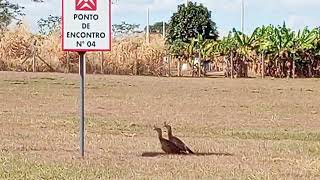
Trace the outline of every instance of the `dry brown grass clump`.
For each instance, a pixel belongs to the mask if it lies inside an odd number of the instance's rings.
[[[29,32],[25,26],[21,25],[11,31],[7,31],[3,33],[1,38],[0,41],[0,58],[4,65],[0,67],[0,69],[5,70],[18,70],[21,64],[25,59],[29,58],[32,53],[32,45],[33,35]],[[26,63],[25,65],[27,66],[30,64]]]
[[[56,45],[60,42],[58,35],[45,36],[32,34],[26,25],[22,24],[9,31],[3,32],[2,37],[0,41],[0,63],[0,70],[19,71],[33,71],[33,59],[35,59],[35,70],[43,72],[51,71],[55,71],[57,66],[59,65],[57,60],[58,54],[61,48]]]
[[[165,49],[164,40],[159,34],[152,35],[152,40],[148,46],[145,42],[144,36],[130,38],[119,40],[113,40],[113,50],[106,54],[107,61],[106,62],[106,67],[107,73],[125,74],[146,75],[150,74],[154,75],[158,75],[162,74],[163,62],[163,58],[165,55]]]

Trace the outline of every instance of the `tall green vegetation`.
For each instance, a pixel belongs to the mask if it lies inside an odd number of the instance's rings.
[[[311,29],[305,28],[296,32],[289,28],[285,24],[278,26],[269,25],[256,28],[250,36],[234,29],[230,32],[228,36],[223,38],[211,45],[210,53],[212,58],[217,58],[222,57],[228,60],[229,70],[233,69],[235,75],[242,77],[247,76],[248,69],[247,69],[250,64],[254,67],[253,71],[258,74],[262,73],[268,76],[277,77],[292,77],[295,75],[301,77],[308,77],[319,76],[320,64],[320,32],[318,28]],[[231,63],[234,66],[230,67]]]
[[[257,75],[277,77],[320,77],[320,30],[317,28],[311,29],[305,28],[296,32],[289,28],[285,24],[277,26],[269,25],[256,28],[250,36],[233,28],[227,36],[217,40],[218,36],[216,25],[211,19],[211,12],[201,4],[189,2],[188,7],[183,4],[178,6],[178,10],[171,18],[167,32],[167,41],[169,52],[179,58],[179,61],[183,60],[189,62],[194,68],[193,64],[195,55],[199,55],[202,61],[207,60],[224,62],[226,66],[226,76],[248,77],[250,71]]]
[[[119,24],[113,24],[112,27],[112,31],[114,36],[128,35],[135,32],[139,27],[141,25],[137,24],[133,24],[127,23],[123,21]]]
[[[0,0],[0,31],[2,31],[6,29],[8,25],[10,25],[14,20],[18,20],[17,21],[23,16],[24,16],[24,13],[22,12],[23,8],[17,4],[10,3],[8,0]]]
[[[178,6],[178,11],[173,14],[169,23],[167,39],[170,44],[174,43],[175,41],[190,42],[190,39],[198,37],[198,33],[202,35],[204,39],[217,39],[218,35],[216,25],[211,19],[211,12],[204,6],[202,4],[198,5],[197,3],[189,2],[187,6],[184,4]]]
[[[15,21],[18,23],[20,22],[20,18],[24,16],[25,15],[23,12],[24,7],[23,7],[18,4],[13,3],[8,0],[0,0],[0,31],[2,31],[6,29],[8,25],[9,25]],[[41,0],[30,0],[33,2],[44,2]]]
[[[180,57],[185,55],[189,57],[193,55],[193,51],[197,44],[195,41],[201,37],[201,39],[206,40],[210,39],[215,40],[218,38],[218,34],[216,24],[212,21],[211,16],[211,12],[204,6],[202,4],[198,5],[197,3],[189,2],[187,6],[184,4],[178,6],[178,11],[172,15],[171,19],[168,26],[167,33],[167,43],[169,46],[169,50],[172,54]]]
[[[155,23],[149,27],[150,29],[149,31],[152,33],[158,33],[162,34],[163,32],[163,22],[157,22]],[[165,29],[168,29],[168,24],[169,23],[165,22]],[[146,32],[147,27],[145,27],[144,29]]]
[[[194,64],[193,57],[198,56],[202,57],[203,50],[209,43],[207,42],[214,42],[218,38],[218,34],[216,24],[211,18],[211,12],[203,4],[199,4],[191,2],[189,2],[187,6],[184,4],[178,6],[178,11],[172,15],[168,26],[167,33],[167,39],[168,49],[171,55],[179,58],[179,63],[181,59],[187,59],[193,68],[195,68]],[[197,72],[201,71],[199,62],[197,68],[198,68]],[[200,73],[197,74],[200,76]]]
[[[53,33],[61,30],[61,17],[57,16],[48,15],[50,16],[46,18],[40,18],[42,19],[38,20],[39,33],[45,35],[49,35]]]

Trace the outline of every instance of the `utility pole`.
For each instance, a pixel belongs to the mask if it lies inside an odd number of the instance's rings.
[[[166,29],[165,25],[166,25],[165,21],[163,21],[163,38],[167,37],[166,36]]]
[[[147,9],[147,25],[146,32],[147,30],[146,35],[146,43],[149,44],[150,42],[150,28],[149,30],[150,25],[149,22],[150,24],[149,11],[149,6]]]
[[[241,30],[243,34],[244,32],[244,22],[245,8],[244,0],[241,0]]]

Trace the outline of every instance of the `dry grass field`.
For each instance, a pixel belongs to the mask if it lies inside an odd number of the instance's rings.
[[[134,76],[115,76],[87,75],[86,82],[86,156],[84,160],[79,157],[79,78],[77,74],[60,74],[0,72],[0,179],[167,179],[320,179],[320,79],[299,79],[293,80],[273,79],[222,79],[214,78],[208,79],[140,77]],[[172,125],[174,134],[181,138],[198,154],[193,156],[162,155],[156,132],[151,129],[153,125],[161,126],[165,120]]]

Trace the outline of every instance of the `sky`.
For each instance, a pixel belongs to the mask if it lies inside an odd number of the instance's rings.
[[[250,33],[258,26],[271,24],[276,25],[282,24],[285,21],[287,25],[295,30],[297,30],[306,26],[311,28],[320,26],[320,15],[319,10],[320,4],[320,0],[245,0],[245,32]],[[150,24],[160,21],[169,21],[173,13],[177,11],[177,5],[184,3],[187,0],[119,0],[116,4],[112,5],[112,23],[117,24],[123,21],[129,23],[140,24],[141,29],[146,26],[146,20],[147,8],[150,7]],[[193,0],[193,2],[202,3],[212,12],[212,20],[216,22],[219,33],[221,36],[225,35],[234,27],[240,30],[240,21],[241,9],[240,11],[241,0]],[[38,32],[37,21],[42,18],[52,15],[61,15],[61,0],[45,0],[45,3],[33,3],[28,0],[9,0],[10,2],[19,4],[25,7],[24,13],[28,14],[24,17],[24,21],[29,24],[32,31]]]

